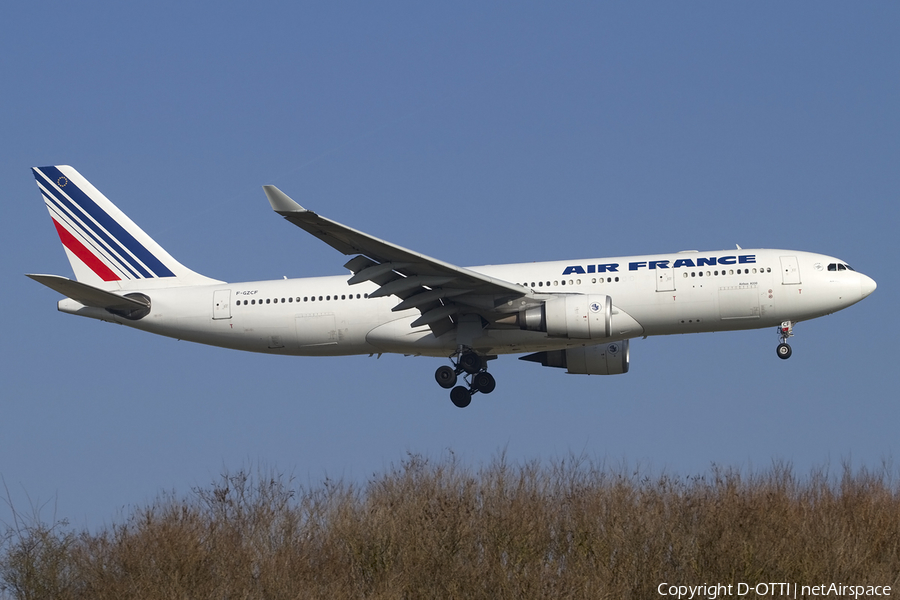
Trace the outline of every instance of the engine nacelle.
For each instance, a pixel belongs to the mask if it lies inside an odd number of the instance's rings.
[[[540,352],[523,357],[520,359],[534,362],[538,362],[547,367],[566,368],[569,374],[606,375],[624,374],[628,372],[630,355],[629,339],[610,343],[551,351]]]
[[[611,337],[612,325],[612,301],[610,296],[597,294],[569,294],[548,301],[539,306],[522,311],[519,315],[518,322],[521,329],[532,331],[546,332],[548,336],[575,339],[602,339]]]

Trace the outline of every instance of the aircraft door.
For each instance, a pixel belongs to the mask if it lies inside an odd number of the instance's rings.
[[[656,275],[657,289],[658,292],[666,292],[675,290],[674,268],[662,268],[664,269],[657,268],[655,271]]]
[[[231,318],[230,302],[230,290],[214,290],[213,307],[213,319],[215,320]]]
[[[338,343],[339,335],[336,325],[335,317],[333,313],[317,313],[313,314],[303,314],[295,316],[295,323],[297,340],[299,347],[333,345]]]
[[[783,284],[790,285],[800,284],[801,280],[797,258],[793,256],[782,256],[780,259],[782,270],[783,280]]]

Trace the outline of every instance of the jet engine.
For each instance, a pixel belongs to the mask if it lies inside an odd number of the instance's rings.
[[[569,374],[606,375],[625,374],[629,369],[629,357],[630,353],[629,339],[615,342],[560,350],[539,352],[519,358],[523,360],[537,362],[547,367],[566,368]]]
[[[539,306],[527,309],[519,313],[517,321],[521,329],[546,333],[551,337],[559,337],[575,339],[601,339],[610,337],[612,329],[612,301],[610,296],[595,294],[568,294],[545,302]]]

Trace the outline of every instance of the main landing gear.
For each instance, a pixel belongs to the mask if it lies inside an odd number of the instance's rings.
[[[479,392],[486,394],[490,393],[496,388],[495,378],[487,372],[486,358],[469,349],[462,349],[456,354],[455,361],[452,357],[453,366],[440,366],[435,373],[435,379],[440,386],[446,389],[452,388],[450,395],[451,400],[456,407],[463,408],[469,405],[473,394]],[[456,386],[460,374],[463,374],[465,385]]]
[[[777,329],[781,342],[777,347],[776,351],[779,358],[784,359],[790,358],[792,354],[792,350],[790,345],[786,343],[787,339],[793,336],[792,327],[793,329],[793,322],[789,321],[785,321]]]

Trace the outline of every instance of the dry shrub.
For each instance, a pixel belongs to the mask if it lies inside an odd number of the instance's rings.
[[[0,588],[7,597],[22,598],[471,598],[650,598],[662,581],[691,584],[781,581],[804,583],[837,582],[898,586],[900,575],[900,489],[888,465],[877,473],[844,467],[838,476],[820,468],[801,478],[787,465],[776,464],[765,472],[748,473],[714,466],[706,475],[687,478],[644,474],[641,469],[611,468],[573,457],[546,465],[534,462],[514,466],[502,455],[477,471],[466,468],[451,454],[436,462],[415,454],[361,487],[329,480],[307,489],[281,474],[265,471],[226,473],[208,488],[196,488],[185,499],[168,493],[118,523],[94,532],[73,532],[64,521],[46,525],[36,518],[8,528],[0,548]]]

